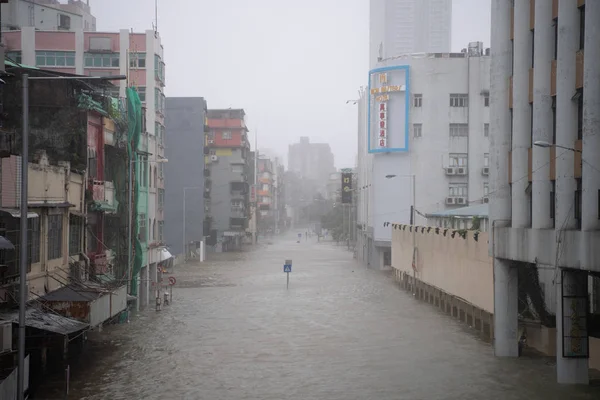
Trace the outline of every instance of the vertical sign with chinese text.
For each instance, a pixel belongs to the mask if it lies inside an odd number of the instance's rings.
[[[351,204],[352,202],[352,173],[343,173],[341,174],[342,178],[342,204]]]

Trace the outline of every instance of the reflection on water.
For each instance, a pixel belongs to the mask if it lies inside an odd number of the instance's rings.
[[[500,359],[494,357],[490,345],[477,339],[463,325],[398,289],[388,276],[354,264],[350,253],[326,243],[308,242],[297,243],[292,234],[288,240],[281,240],[248,253],[220,254],[216,260],[202,265],[188,265],[178,270],[173,304],[160,312],[143,311],[128,324],[106,328],[102,333],[91,336],[87,353],[72,370],[70,399],[210,399],[296,399],[300,400],[431,399],[599,399],[600,390],[590,387],[577,388],[556,386],[553,365],[540,358]],[[45,387],[44,398],[62,398],[62,382]],[[285,289],[284,259],[294,259],[289,291]]]

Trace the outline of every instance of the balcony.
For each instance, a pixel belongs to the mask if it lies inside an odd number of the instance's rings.
[[[230,230],[241,230],[246,229],[247,225],[247,220],[245,217],[237,218],[232,217],[231,219],[230,217]]]
[[[115,190],[113,182],[107,181],[108,182],[94,180],[91,185],[92,187],[92,203],[90,206],[90,211],[93,211],[109,213],[117,213],[117,207],[115,197]]]

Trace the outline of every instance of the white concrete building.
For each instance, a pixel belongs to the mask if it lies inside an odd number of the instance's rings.
[[[361,228],[358,244],[358,258],[375,268],[391,264],[390,250],[391,228],[386,222],[409,224],[411,220],[411,206],[416,205],[416,223],[426,225],[424,215],[446,209],[487,202],[488,185],[489,69],[490,59],[480,42],[469,44],[469,49],[459,53],[409,55],[382,61],[370,74],[370,88],[363,91],[359,102],[359,163],[357,167],[358,213],[358,224]]]
[[[1,30],[17,30],[23,27],[34,27],[39,30],[60,31],[74,31],[78,30],[91,31],[96,31],[96,19],[91,13],[91,9],[89,5],[89,1],[71,0],[60,2],[56,0],[9,0],[7,4],[0,5],[1,17]]]
[[[589,336],[600,309],[600,246],[600,97],[600,49],[599,45],[600,2],[589,0],[518,1],[492,0],[492,34],[490,187],[491,191],[490,214],[491,233],[490,254],[494,256],[495,296],[495,351],[497,356],[517,356],[517,334],[520,309],[519,288],[527,284],[519,281],[524,268],[535,269],[543,301],[541,305],[556,323],[557,380],[561,383],[588,383]],[[588,310],[595,315],[589,319]]]
[[[446,53],[450,51],[451,41],[451,30],[452,0],[370,0],[370,45],[369,62],[370,68],[374,68],[379,58],[384,59],[400,55],[420,52],[437,53]]]

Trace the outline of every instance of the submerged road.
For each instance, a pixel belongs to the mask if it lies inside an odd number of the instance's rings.
[[[216,255],[214,261],[181,267],[174,273],[177,278],[173,304],[158,312],[147,310],[134,317],[130,324],[108,327],[95,339],[80,365],[73,367],[70,399],[116,399],[296,400],[500,399],[599,399],[599,387],[566,387],[555,384],[554,365],[542,358],[498,359],[494,357],[490,344],[481,341],[462,324],[401,290],[388,275],[359,266],[343,248],[311,239],[297,243],[291,234],[248,252]],[[293,261],[290,288],[286,290],[283,262],[290,257]]]

